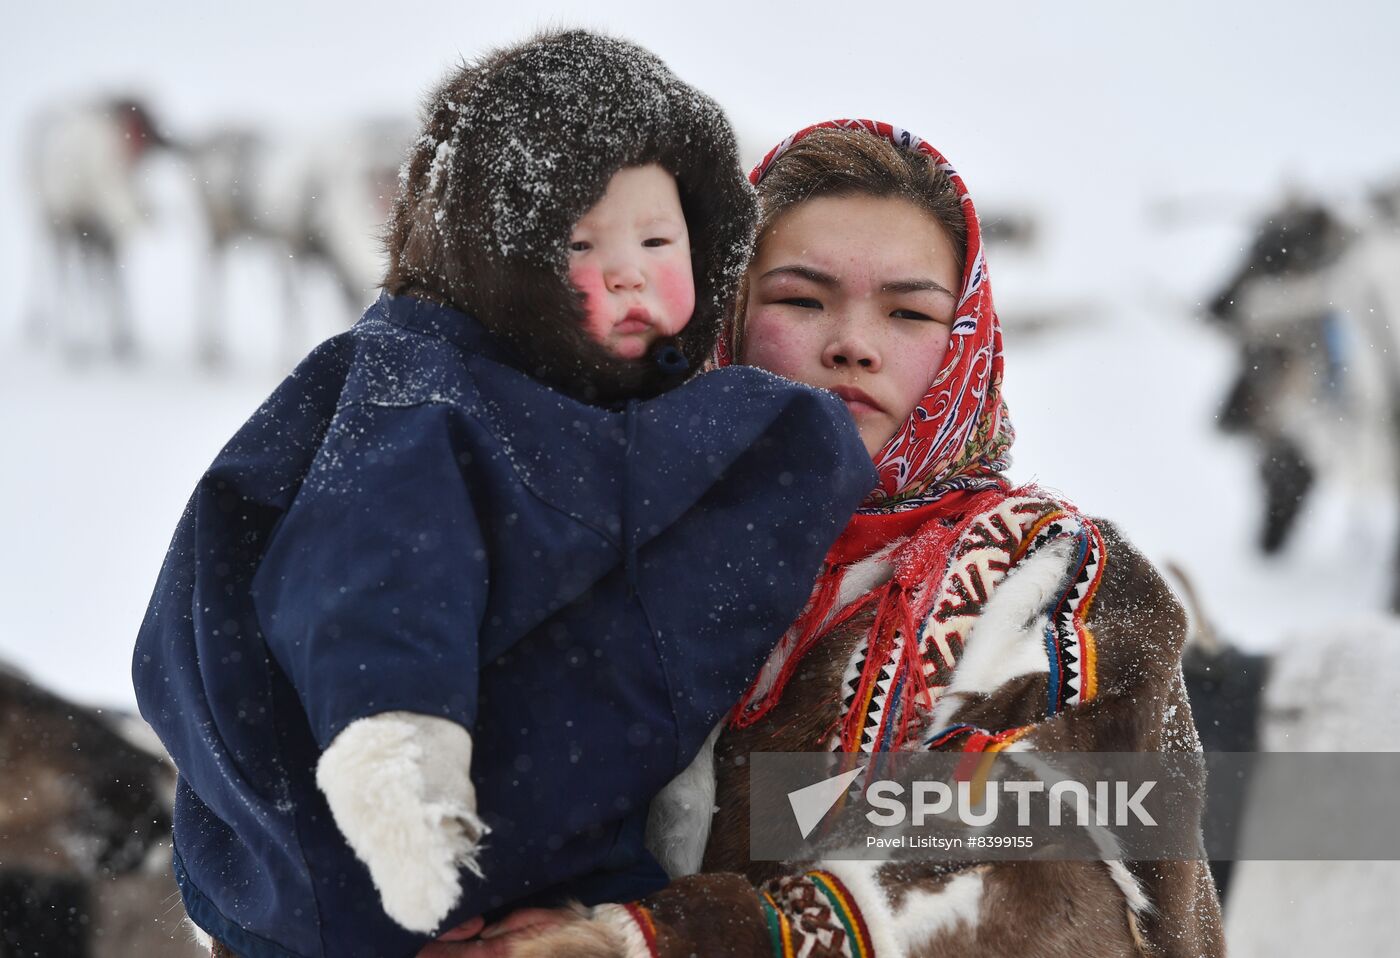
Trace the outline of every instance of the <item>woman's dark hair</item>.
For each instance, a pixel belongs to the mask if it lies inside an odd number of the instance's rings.
[[[768,231],[787,212],[809,199],[860,195],[906,199],[932,216],[951,240],[961,272],[966,260],[967,228],[961,199],[947,173],[928,154],[901,148],[884,138],[859,129],[823,128],[815,130],[794,144],[773,163],[757,187],[760,206],[757,246],[761,245]],[[731,354],[738,358],[748,291],[747,276],[740,288]]]

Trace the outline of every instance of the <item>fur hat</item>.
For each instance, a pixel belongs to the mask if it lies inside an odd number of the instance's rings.
[[[588,402],[657,394],[683,378],[664,370],[654,356],[632,361],[615,357],[585,331],[584,297],[567,279],[569,237],[576,222],[602,197],[613,174],[624,167],[657,163],[675,175],[690,237],[697,306],[689,325],[672,341],[695,371],[708,358],[729,310],[751,247],[757,209],[753,191],[740,169],[730,123],[711,99],[678,80],[658,58],[631,43],[583,31],[552,32],[492,53],[453,72],[426,104],[423,130],[404,169],[388,235],[389,270],[383,285],[390,293],[422,296],[471,314],[514,350],[532,375]]]

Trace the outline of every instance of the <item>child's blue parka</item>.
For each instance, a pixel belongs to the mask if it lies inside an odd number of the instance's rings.
[[[386,711],[405,710],[452,719],[471,731],[479,811],[492,830],[481,856],[486,882],[464,872],[464,899],[447,924],[513,904],[574,894],[586,903],[634,898],[663,885],[666,878],[642,844],[648,800],[689,762],[805,602],[820,560],[876,477],[847,410],[830,395],[742,366],[706,374],[656,398],[612,410],[576,401],[524,374],[513,356],[469,316],[419,299],[385,294],[352,329],[315,349],[232,439],[200,481],[178,526],[136,645],[133,675],[141,711],[167,745],[179,768],[174,865],[192,919],[244,958],[412,956],[423,941],[384,917],[367,872],[342,839],[312,778],[319,755],[350,721]]]

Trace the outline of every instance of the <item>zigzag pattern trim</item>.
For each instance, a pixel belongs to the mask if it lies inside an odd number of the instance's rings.
[[[1047,608],[1044,638],[1050,664],[1047,698],[1048,716],[1093,698],[1097,690],[1096,649],[1092,632],[1085,624],[1102,577],[1105,547],[1095,524],[1055,501],[1025,496],[1009,498],[971,523],[949,553],[948,565],[940,580],[923,584],[911,597],[916,621],[922,622],[917,639],[929,696],[919,707],[933,710],[962,656],[964,641],[994,590],[1017,564],[1049,542],[1068,537],[1077,540],[1078,551],[1062,590]],[[844,741],[839,731],[830,741],[830,750],[872,752],[890,747],[892,731],[887,718],[899,714],[899,704],[909,685],[902,669],[904,637],[897,634],[897,641],[863,702],[857,700],[869,652],[868,635],[851,655],[841,681],[841,729],[854,708],[863,716],[859,741]]]
[[[1018,554],[1018,559],[1055,539],[1072,538],[1077,550],[1064,586],[1047,612],[1045,631],[1046,650],[1050,665],[1047,680],[1047,717],[1093,698],[1097,687],[1096,649],[1092,632],[1085,623],[1102,577],[1104,545],[1098,529],[1078,515],[1062,510],[1058,510],[1041,518],[1032,528]]]

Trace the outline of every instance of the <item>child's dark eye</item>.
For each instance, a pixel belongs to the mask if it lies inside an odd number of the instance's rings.
[[[584,241],[572,241],[569,246],[570,252],[585,252],[591,249],[591,243]]]
[[[671,241],[663,237],[654,237],[644,240],[642,246],[650,248],[655,248],[669,245]]]
[[[933,317],[913,310],[905,309],[901,309],[893,312],[891,315],[897,318],[902,318],[921,321],[934,321]]]
[[[794,306],[805,309],[821,309],[822,305],[820,301],[809,298],[793,297],[777,301],[781,304]]]

